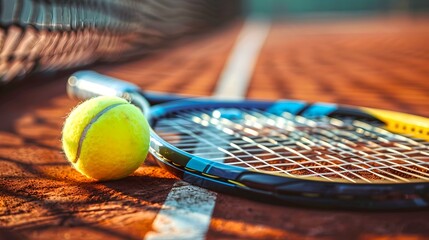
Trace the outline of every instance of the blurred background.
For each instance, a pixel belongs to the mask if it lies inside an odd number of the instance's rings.
[[[170,0],[97,0],[84,1],[0,0],[0,96],[15,84],[32,82],[35,86],[46,80],[65,79],[52,75],[69,69],[68,74],[77,69],[93,69],[109,75],[136,83],[145,89],[194,95],[211,95],[242,28],[248,20],[269,22],[271,28],[254,67],[246,97],[260,99],[290,98],[311,101],[323,101],[377,107],[414,113],[429,117],[429,78],[429,0],[365,0],[355,1],[333,0]]]
[[[429,8],[429,2],[424,0],[361,0],[357,1],[349,0],[344,1],[340,0],[304,0],[300,1],[288,0],[268,0],[264,1],[252,0],[244,0],[243,2],[245,6],[246,12],[264,16],[268,16],[276,18],[300,18],[309,17],[311,18],[324,16],[325,17],[355,17],[359,16],[364,17],[370,15],[403,14],[416,15],[425,14]]]
[[[333,19],[340,22],[346,19],[391,16],[410,16],[414,17],[425,16],[429,8],[429,2],[424,0],[369,0],[353,1],[331,0],[304,0],[300,1],[288,0],[183,0],[179,1],[169,0],[132,0],[50,1],[28,0],[0,0],[0,84],[4,85],[16,79],[23,79],[36,72],[46,72],[78,67],[97,62],[123,61],[132,57],[138,57],[177,41],[181,37],[209,31],[247,16],[280,20],[312,20],[317,23],[318,19]]]

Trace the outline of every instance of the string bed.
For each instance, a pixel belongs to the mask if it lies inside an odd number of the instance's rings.
[[[384,130],[380,124],[349,117],[323,117],[311,119],[286,113],[277,115],[257,109],[250,109],[220,108],[218,109],[204,109],[180,111],[158,120],[154,129],[161,138],[180,149],[194,155],[213,161],[245,168],[250,170],[289,177],[310,179],[324,181],[359,183],[391,183],[424,182],[429,181],[429,142],[394,133]]]

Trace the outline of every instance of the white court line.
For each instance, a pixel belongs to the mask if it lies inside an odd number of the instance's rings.
[[[244,98],[257,60],[261,49],[269,32],[270,24],[267,20],[255,20],[251,19],[246,21],[240,34],[238,37],[236,44],[228,59],[224,69],[221,75],[217,86],[214,93],[214,97],[220,99],[237,99]]]
[[[174,240],[185,239],[203,239],[210,223],[211,216],[216,200],[216,193],[189,184],[183,181],[175,183],[159,213],[157,215],[152,225],[153,231],[146,234],[145,239],[155,240],[163,239],[164,240],[170,239]]]
[[[152,225],[153,230],[145,235],[145,239],[149,240],[172,239],[176,240],[185,239],[205,239],[205,235],[210,225],[211,217],[216,201],[216,193],[179,181],[174,184],[163,205],[156,217]],[[246,21],[243,27],[222,73],[213,97],[220,99],[244,98],[257,58],[269,31],[270,23],[251,19]]]

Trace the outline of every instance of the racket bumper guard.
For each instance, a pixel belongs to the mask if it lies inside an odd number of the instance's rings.
[[[186,166],[186,168],[192,169],[205,174],[217,176],[217,177],[227,179],[238,179],[238,177],[245,171],[241,168],[232,166],[214,162],[211,162],[207,160],[198,157],[194,157],[189,160],[189,161]]]
[[[292,100],[278,100],[280,101],[276,101],[273,105],[269,107],[266,111],[275,115],[280,116],[284,113],[287,112],[294,115],[298,114],[301,110],[308,106],[308,103],[304,101]]]

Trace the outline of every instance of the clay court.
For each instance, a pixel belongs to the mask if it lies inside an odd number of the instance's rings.
[[[172,188],[184,184],[150,158],[131,176],[118,181],[98,182],[85,178],[70,166],[61,149],[61,130],[66,116],[80,101],[68,98],[65,87],[67,79],[76,69],[48,74],[34,74],[20,82],[0,89],[0,239],[141,239],[158,230],[154,223]],[[331,102],[385,109],[429,117],[429,19],[426,15],[386,14],[355,18],[312,20],[274,21],[260,51],[245,94],[246,98],[267,100],[284,99],[298,99],[313,102]],[[330,208],[324,209],[291,205],[278,205],[215,192],[215,205],[203,238],[212,239],[429,239],[429,211],[425,209],[405,211],[358,211]],[[98,64],[80,68],[92,70],[134,83],[145,90],[200,96],[211,96],[245,22],[239,18],[207,32],[188,37],[155,52],[124,62]],[[185,200],[195,196],[182,196]]]

